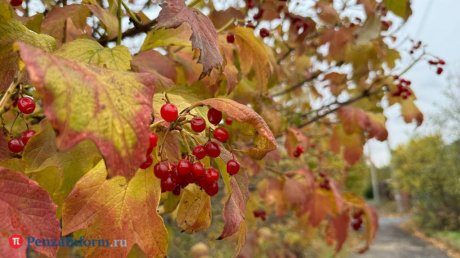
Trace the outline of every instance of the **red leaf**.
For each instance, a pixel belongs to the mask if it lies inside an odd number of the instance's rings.
[[[225,204],[223,212],[223,217],[225,225],[223,231],[218,239],[220,240],[228,237],[238,232],[241,227],[241,223],[245,223],[245,219],[246,205],[249,198],[248,182],[248,178],[247,174],[242,171],[240,173],[231,178],[230,182],[232,191],[228,199]]]
[[[327,229],[326,228],[327,237],[328,239],[333,240],[337,243],[336,248],[336,252],[339,252],[343,246],[347,238],[348,234],[350,219],[348,211],[346,211],[339,215],[334,217],[329,223]]]
[[[48,193],[35,182],[31,180],[22,174],[5,169],[0,168],[0,239],[2,243],[9,242],[4,238],[14,234],[18,234],[22,235],[24,239],[29,236],[34,238],[53,239],[59,239],[61,232],[58,219],[56,217],[56,206],[52,201]],[[57,251],[57,247],[46,247],[32,246],[33,249],[47,256],[54,257]],[[25,257],[25,245],[20,251],[15,250],[18,254],[10,256],[9,251],[4,252],[4,244],[0,244],[0,253],[9,257]]]
[[[288,127],[286,134],[285,147],[290,157],[294,157],[294,153],[296,149],[297,146],[302,146],[304,150],[308,150],[306,149],[309,148],[309,139],[300,129],[292,127],[290,127],[289,129]]]
[[[177,76],[175,65],[174,61],[154,50],[142,52],[132,58],[134,59],[132,61],[133,70],[140,72],[144,72],[156,74],[166,77],[166,78],[162,78],[163,84],[170,85],[174,84],[172,82],[166,79],[167,77],[171,80],[175,81]]]
[[[200,51],[199,63],[203,64],[203,75],[209,75],[212,69],[221,66],[223,61],[223,58],[219,51],[218,42],[218,36],[215,28],[210,19],[199,11],[195,9],[188,8],[183,0],[168,0],[161,5],[162,9],[157,19],[157,27],[175,28],[179,27],[184,22],[188,23],[193,31],[191,39],[193,48],[198,48]]]

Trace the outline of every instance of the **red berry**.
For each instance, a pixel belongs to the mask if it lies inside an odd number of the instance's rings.
[[[161,188],[162,192],[164,192],[173,191],[176,186],[176,185],[172,177],[168,177],[164,180],[161,180]]]
[[[164,180],[169,177],[169,168],[166,162],[158,162],[154,167],[154,173],[157,178]]]
[[[440,59],[439,62],[440,65],[444,65],[447,63],[442,59]]]
[[[254,210],[253,213],[254,217],[262,219],[264,222],[266,219],[266,214],[265,210],[261,209],[257,210]]]
[[[230,118],[226,118],[225,120],[225,124],[230,125],[232,125],[233,120]]]
[[[297,151],[300,153],[304,153],[304,148],[302,146],[298,145],[296,148],[296,152]]]
[[[220,154],[220,150],[219,145],[211,141],[210,141],[205,144],[205,146],[206,152],[209,157],[215,158],[219,156]]]
[[[160,112],[163,119],[168,122],[172,122],[176,120],[178,117],[178,111],[177,107],[173,104],[169,103],[165,103],[161,108]]]
[[[270,34],[269,30],[265,28],[261,28],[263,29],[260,29],[259,33],[260,37],[264,38],[269,36]]]
[[[204,146],[198,145],[199,146],[195,146],[192,152],[195,157],[199,160],[203,159],[207,154],[207,152]]]
[[[198,179],[204,176],[205,172],[205,170],[204,165],[200,162],[195,162],[192,166],[192,173],[195,179]]]
[[[172,192],[173,194],[177,196],[180,195],[181,189],[182,188],[178,185],[177,185]]]
[[[352,228],[356,231],[357,231],[361,228],[362,224],[362,219],[360,218],[358,219],[353,219],[351,223]]]
[[[155,133],[151,133],[149,136],[149,146],[147,152],[147,154],[150,154],[157,145],[158,141],[158,137]]]
[[[205,192],[210,196],[213,196],[217,194],[219,189],[218,183],[217,182],[213,182],[213,183],[209,185],[204,188]]]
[[[226,39],[228,44],[229,43],[231,44],[235,42],[235,38],[234,34],[227,34]]]
[[[24,0],[11,0],[10,3],[12,6],[17,7],[22,5],[23,1]]]
[[[444,69],[442,67],[438,67],[436,72],[439,76],[440,75],[443,73]]]
[[[230,175],[234,175],[238,173],[240,168],[240,164],[237,161],[233,160],[229,160],[227,163],[227,171]]]
[[[20,141],[24,144],[22,145],[26,145],[32,136],[33,136],[37,133],[33,130],[27,130],[23,132],[22,131],[20,138],[19,137]]]
[[[146,169],[152,165],[153,161],[152,157],[149,154],[148,156],[147,154],[146,159],[140,166],[141,169]]]
[[[23,142],[19,139],[11,139],[8,143],[8,147],[11,152],[15,153],[19,153],[23,151],[24,147],[24,146]]]
[[[253,17],[254,20],[258,20],[261,19],[264,13],[264,10],[262,9],[260,9],[257,14],[256,13]]]
[[[212,108],[211,108],[208,110],[207,117],[209,121],[209,122],[215,125],[219,124],[222,119],[222,112],[216,109]]]
[[[250,9],[255,7],[255,5],[254,0],[247,0],[246,3],[247,8],[249,8]]]
[[[218,181],[219,177],[219,173],[217,169],[211,167],[206,170],[205,176],[207,184],[211,184],[213,182]]]
[[[179,161],[177,165],[177,171],[180,176],[186,176],[190,174],[192,167],[192,165],[190,161],[186,159],[183,159]]]
[[[205,120],[201,117],[194,117],[191,121],[191,127],[193,131],[197,132],[201,132],[205,130],[206,128],[206,124]]]
[[[22,97],[18,99],[18,103],[17,104],[18,108],[22,113],[26,114],[30,114],[34,112],[36,105],[33,99],[29,97]]]
[[[355,212],[354,212],[352,217],[355,219],[361,218],[364,213],[363,210],[359,210]]]
[[[220,127],[216,129],[215,129],[213,133],[214,138],[220,141],[221,142],[225,142],[227,141],[229,137],[229,133],[228,132],[225,128]]]

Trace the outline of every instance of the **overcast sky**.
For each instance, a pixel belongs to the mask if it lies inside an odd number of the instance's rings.
[[[404,123],[397,107],[393,107],[386,112],[388,119],[387,126],[389,130],[389,142],[392,148],[404,143],[417,134],[422,134],[432,133],[434,129],[433,121],[429,119],[438,111],[437,106],[444,104],[445,98],[442,93],[448,86],[447,77],[456,73],[455,68],[460,68],[460,15],[457,14],[460,9],[460,0],[412,0],[413,15],[405,26],[400,32],[400,36],[408,35],[412,38],[421,40],[427,47],[427,51],[446,60],[447,64],[446,68],[447,72],[441,76],[436,75],[433,67],[430,67],[424,62],[416,66],[405,76],[412,81],[412,86],[418,99],[417,103],[419,107],[425,115],[426,119],[424,124],[419,128]],[[373,141],[366,147],[366,152],[371,154],[372,161],[378,166],[382,166],[388,164],[390,156],[386,143],[381,143]],[[410,59],[406,57],[404,61],[409,63]],[[408,45],[401,48],[407,49]]]

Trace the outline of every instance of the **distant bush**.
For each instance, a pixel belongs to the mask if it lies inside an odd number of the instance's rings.
[[[411,194],[415,220],[421,226],[427,229],[446,230],[460,230],[460,140],[449,145],[445,145],[439,136],[430,136],[413,140],[408,144],[397,149],[392,161],[394,170],[394,175],[393,182],[397,182],[398,188]]]

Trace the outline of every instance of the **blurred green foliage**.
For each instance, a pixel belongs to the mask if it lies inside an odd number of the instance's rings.
[[[410,194],[414,211],[414,219],[422,228],[430,230],[460,230],[460,140],[448,145],[444,144],[440,136],[426,136],[428,137],[418,138],[411,141],[406,145],[399,147],[395,152],[392,159],[393,175],[393,182],[397,182],[399,189]]]

